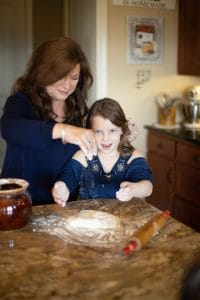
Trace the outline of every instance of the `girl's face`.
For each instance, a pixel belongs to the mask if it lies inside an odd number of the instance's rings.
[[[118,151],[117,149],[120,142],[122,131],[120,127],[118,127],[112,123],[111,123],[109,119],[104,119],[103,117],[99,116],[94,116],[92,121],[92,125],[91,129],[93,130],[95,137],[97,145],[97,148],[100,152],[109,154]]]
[[[65,76],[65,77],[51,85],[46,86],[46,91],[49,96],[55,101],[63,101],[71,95],[75,90],[77,86],[79,80],[80,74],[80,66],[81,65],[77,64],[74,69]]]

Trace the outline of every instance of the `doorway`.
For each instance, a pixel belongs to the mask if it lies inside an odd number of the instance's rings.
[[[31,23],[32,23],[30,14],[31,10],[31,0],[0,0],[0,67],[0,115],[2,114],[2,110],[5,102],[10,93],[10,90],[13,83],[17,78],[24,70],[25,65],[31,50],[32,50]],[[4,158],[5,148],[5,144],[4,140],[0,137],[0,169]]]
[[[59,11],[62,10],[62,14],[60,17],[60,21],[55,32],[52,5],[58,2],[54,0],[0,0],[0,93],[0,115],[1,117],[3,107],[8,96],[9,96],[11,87],[14,82],[23,72],[26,64],[33,48],[44,40],[60,35],[61,30],[64,35],[68,35],[77,40],[82,47],[90,63],[95,80],[91,92],[89,104],[97,98],[106,96],[107,90],[107,14],[108,4],[107,0],[59,0],[57,8],[55,9],[57,20],[59,17]],[[0,169],[4,159],[5,147],[5,141],[0,137]],[[51,12],[49,11],[48,19],[45,23],[44,14],[48,12],[49,5],[51,5]],[[48,36],[45,36],[45,28],[48,29]],[[33,10],[37,14],[37,18],[33,16]],[[43,28],[39,33],[41,21]],[[37,22],[37,30],[35,28]],[[51,26],[48,25],[50,21]]]
[[[42,0],[44,1],[36,0],[0,0],[0,77],[0,117],[2,114],[4,105],[11,91],[12,85],[17,78],[23,74],[27,62],[33,48],[37,46],[43,41],[63,34],[63,0]],[[0,140],[0,169],[4,160],[6,143],[1,137]]]

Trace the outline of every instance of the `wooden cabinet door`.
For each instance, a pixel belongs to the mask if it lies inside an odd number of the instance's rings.
[[[187,200],[191,203],[193,203],[199,206],[200,209],[200,169],[192,168],[186,165],[180,163],[176,163],[176,167],[175,188],[175,193],[182,198]],[[199,223],[200,221],[200,214],[199,216]]]
[[[173,216],[173,199],[174,177],[174,162],[171,160],[162,157],[156,154],[152,153],[149,152],[147,156],[148,163],[152,171],[153,175],[153,183],[154,187],[152,195],[146,199],[148,202],[162,210],[170,210],[170,211]]]
[[[188,201],[178,197],[175,197],[174,206],[174,217],[185,224],[200,232],[200,206],[197,206],[193,204]]]
[[[178,49],[178,74],[200,75],[200,33],[199,35],[200,29],[200,1],[196,0],[179,0],[179,26]]]

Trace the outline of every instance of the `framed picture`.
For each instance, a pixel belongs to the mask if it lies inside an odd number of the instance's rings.
[[[163,48],[163,17],[140,17],[128,16],[127,19],[127,64],[162,64]]]

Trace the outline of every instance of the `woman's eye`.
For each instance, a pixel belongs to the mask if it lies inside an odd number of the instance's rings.
[[[73,77],[72,80],[77,81],[79,80],[79,77]]]

